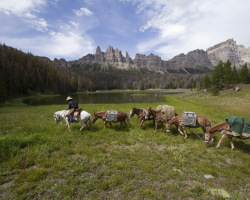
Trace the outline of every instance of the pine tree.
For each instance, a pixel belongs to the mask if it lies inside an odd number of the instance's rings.
[[[202,82],[202,88],[205,89],[209,89],[211,86],[211,79],[209,75],[207,74],[206,74]]]
[[[248,64],[244,64],[241,69],[240,72],[239,76],[240,78],[240,82],[243,83],[247,84],[250,83],[250,79],[249,72],[247,65]]]
[[[223,64],[222,75],[222,80],[225,85],[225,87],[229,87],[229,85],[231,82],[232,77],[232,73],[231,62],[228,60],[227,62]]]
[[[232,76],[231,81],[232,79],[231,83],[233,84],[235,84],[239,83],[239,77],[238,72],[235,66],[235,64],[232,71]]]

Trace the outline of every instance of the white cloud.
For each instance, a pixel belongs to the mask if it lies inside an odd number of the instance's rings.
[[[122,0],[125,1],[131,1],[136,6],[138,14],[145,16],[148,20],[140,29],[141,32],[152,31],[156,33],[154,38],[138,44],[137,47],[140,52],[148,52],[153,50],[161,54],[164,59],[169,59],[178,54],[188,52],[197,49],[204,49],[231,38],[235,39],[237,43],[244,43],[249,45],[250,41],[250,30],[248,26],[250,23],[250,14],[249,10],[250,6],[250,1],[246,0],[240,0],[236,1],[232,0],[220,0],[222,1],[212,0],[208,1],[196,0],[189,1],[183,0],[172,1],[154,0]]]
[[[40,6],[45,6],[46,4],[46,0],[21,0],[23,1],[17,0],[0,0],[0,11],[6,12],[9,13],[16,15],[23,16],[23,15],[25,16],[27,12],[28,12],[33,9]]]
[[[17,37],[7,38],[9,37],[2,38],[7,46],[12,46],[20,49],[25,52],[32,52],[34,55],[45,56],[53,60],[55,58],[64,58],[67,60],[73,58],[77,59],[91,52],[95,51],[92,39],[85,35],[82,35],[74,31],[56,32],[50,31],[48,35],[46,34],[30,38],[26,37],[21,38]]]
[[[82,8],[79,9],[81,10],[73,10],[76,15],[79,16],[86,15],[84,16],[89,16],[93,15],[93,12],[89,10],[86,8],[82,7]]]
[[[12,15],[17,16],[26,22],[37,31],[44,32],[48,30],[47,27],[48,26],[47,21],[43,18],[38,17],[37,14],[41,11],[37,10],[41,7],[46,5],[46,0],[21,0],[23,1],[15,0],[0,0],[0,13],[1,11],[3,12],[9,16]]]

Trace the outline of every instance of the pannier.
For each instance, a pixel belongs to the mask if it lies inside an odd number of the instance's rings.
[[[195,112],[184,112],[184,120],[183,118],[184,122],[184,125],[187,126],[196,126],[196,119],[197,121],[196,117]]]
[[[114,110],[109,110],[108,112],[107,110],[106,120],[109,122],[117,122],[118,112]]]

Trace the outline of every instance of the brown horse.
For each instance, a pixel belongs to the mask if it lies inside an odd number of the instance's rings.
[[[104,122],[104,129],[106,128],[106,124],[109,123],[112,128],[112,124],[109,120],[108,122],[107,116],[108,112],[106,111],[105,111],[103,112],[94,113],[93,117],[91,118],[93,119],[92,122],[93,123],[99,118],[101,118]],[[129,119],[127,113],[119,111],[116,113],[118,114],[117,117],[117,121],[114,123],[119,122],[120,122],[120,126],[119,129],[122,125],[123,123],[127,128],[127,126],[129,123]],[[126,121],[127,119],[127,123]]]
[[[186,127],[195,128],[199,128],[200,126],[203,130],[205,135],[206,129],[207,131],[210,127],[211,129],[211,120],[205,116],[196,116],[196,126],[189,126],[185,125],[183,120],[184,118],[184,114],[181,115],[177,116],[168,121],[167,128],[167,132],[170,132],[171,129],[173,124],[178,125],[178,130],[181,134],[185,136],[185,139],[187,136],[186,131]],[[183,131],[182,133],[181,129],[182,127]]]
[[[236,137],[244,139],[248,139],[250,138],[250,134],[245,133],[241,134],[231,131],[231,128],[228,122],[223,122],[214,126],[210,129],[206,131],[205,136],[205,141],[208,145],[209,142],[213,142],[213,137],[215,133],[220,132],[221,132],[222,136],[217,145],[216,148],[219,148],[222,142],[228,137],[230,141],[232,151],[233,149],[234,151],[234,146],[232,141],[232,137]]]
[[[164,132],[164,128],[163,123],[168,121],[164,119],[163,119],[162,115],[162,111],[160,110],[155,110],[150,108],[152,107],[149,107],[146,114],[146,119],[150,117],[148,116],[153,116],[151,117],[155,118],[155,128],[154,133],[156,133],[157,128],[159,123],[160,124],[162,128],[163,133]],[[171,118],[179,114],[175,113],[174,112],[173,116],[169,116],[169,118]]]
[[[142,130],[142,126],[145,120],[149,120],[153,120],[153,124],[155,124],[155,120],[153,116],[151,116],[147,119],[146,118],[145,119],[147,110],[145,109],[141,109],[133,107],[131,110],[129,115],[131,119],[134,115],[135,114],[136,114],[140,120],[140,126]]]

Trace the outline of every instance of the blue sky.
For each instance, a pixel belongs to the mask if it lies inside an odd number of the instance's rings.
[[[55,58],[65,58],[67,61],[79,59],[89,53],[94,54],[98,45],[104,53],[109,45],[122,51],[122,55],[126,56],[126,50],[133,60],[136,53],[149,55],[151,53],[160,56],[163,60],[167,60],[181,53],[185,53],[197,49],[201,49],[205,50],[214,45],[232,38],[239,44],[244,45],[247,49],[250,45],[250,0],[197,0],[0,0],[0,43],[19,49],[25,52],[30,52],[35,55],[45,56],[53,60]]]

